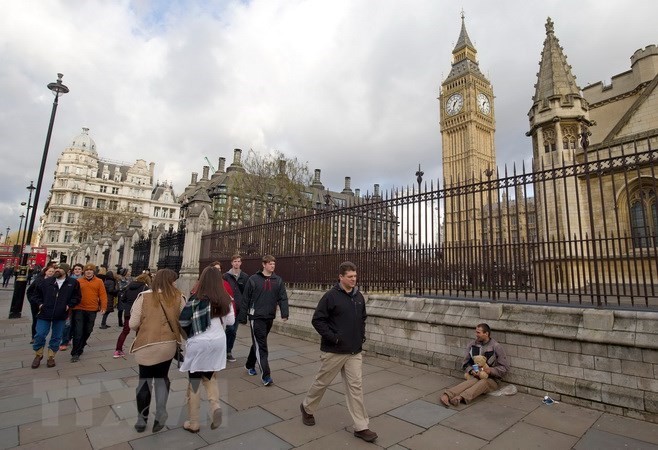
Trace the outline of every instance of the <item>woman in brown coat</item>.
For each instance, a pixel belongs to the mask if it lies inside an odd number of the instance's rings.
[[[137,334],[130,350],[139,365],[139,381],[136,391],[136,398],[138,417],[134,428],[139,432],[143,432],[146,428],[151,398],[151,380],[154,380],[154,387],[156,403],[156,410],[153,427],[153,432],[161,431],[168,417],[166,407],[169,392],[170,382],[168,375],[169,369],[177,348],[177,344],[181,339],[178,318],[186,302],[185,298],[175,285],[177,274],[170,269],[162,269],[157,272],[151,285],[151,289],[140,294],[135,301],[131,309],[129,325]]]

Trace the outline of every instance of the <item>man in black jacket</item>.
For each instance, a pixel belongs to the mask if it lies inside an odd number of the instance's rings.
[[[38,368],[43,357],[46,338],[50,331],[51,335],[48,345],[48,352],[47,367],[55,367],[55,354],[59,349],[65,324],[69,309],[80,303],[81,299],[80,286],[76,279],[68,277],[64,269],[58,267],[52,277],[45,279],[36,285],[35,294],[35,300],[38,310],[35,336],[33,346],[35,357],[31,366],[34,369]]]
[[[362,345],[366,338],[365,333],[366,312],[365,299],[356,286],[357,274],[355,265],[350,262],[343,262],[339,268],[339,282],[320,299],[312,320],[312,324],[321,337],[321,366],[314,381],[300,407],[304,424],[310,426],[316,425],[313,413],[318,407],[327,388],[333,381],[337,374],[341,371],[345,385],[345,393],[348,409],[354,422],[354,435],[368,442],[373,442],[379,436],[369,429],[369,420],[364,404],[362,386]]]
[[[239,308],[242,302],[243,294],[249,277],[245,272],[241,270],[241,266],[242,262],[240,253],[232,256],[231,265],[231,269],[223,274],[223,279],[229,283],[233,292],[234,303],[236,306],[237,311],[235,311],[236,317],[239,313]],[[232,354],[232,350],[236,339],[239,321],[235,321],[234,325],[230,325],[226,326],[227,349],[227,361],[232,362],[236,361]]]
[[[270,386],[273,382],[268,361],[268,354],[267,337],[271,329],[276,314],[277,304],[280,309],[280,314],[283,321],[287,321],[289,313],[287,293],[282,278],[274,274],[275,264],[275,258],[270,255],[265,255],[262,260],[262,270],[249,278],[243,296],[238,317],[240,323],[245,324],[249,317],[252,339],[252,344],[245,367],[249,375],[256,376],[257,372],[255,366],[258,361],[262,374],[261,378],[264,386]]]

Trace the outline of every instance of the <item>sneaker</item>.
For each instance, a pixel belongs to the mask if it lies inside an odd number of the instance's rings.
[[[227,353],[227,361],[231,362],[235,362],[237,361],[236,358],[233,357],[232,353],[228,352],[230,353]]]
[[[114,352],[113,357],[114,358],[116,359],[125,357],[125,353],[122,351],[117,350],[117,351]]]
[[[271,377],[267,376],[267,377],[262,378],[262,382],[264,386],[269,386],[273,384],[273,381]]]
[[[80,356],[78,355],[72,355],[70,362],[73,363],[79,362],[80,358]]]
[[[62,344],[61,346],[60,344],[59,351],[66,351],[68,349],[68,345],[66,344]]]
[[[363,430],[359,431],[354,431],[354,436],[362,439],[367,442],[371,442],[375,441],[378,437],[378,435],[374,432],[368,429]]]
[[[111,327],[105,324],[102,324],[98,327],[101,329],[107,329]]]
[[[257,374],[257,370],[256,372],[255,368],[251,368],[251,369],[245,366],[245,368],[247,371],[248,375],[252,376],[256,376]]]

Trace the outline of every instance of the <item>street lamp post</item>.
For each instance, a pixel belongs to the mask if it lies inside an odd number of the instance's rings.
[[[20,219],[18,233],[16,241],[17,241],[17,245],[20,242],[22,226],[24,220],[26,216],[22,213],[19,217]]]
[[[32,196],[33,191],[36,189],[33,184],[33,181],[31,181],[29,186],[25,187],[29,190],[29,195],[27,204],[24,202],[20,203],[23,206],[27,205],[26,209],[26,217],[29,217],[30,213]],[[26,219],[24,226],[23,234],[23,238],[21,244],[21,248],[24,249],[26,245],[30,245],[30,242],[26,242],[27,230],[28,221]]]
[[[27,282],[27,265],[29,252],[28,249],[31,239],[37,212],[37,207],[45,169],[53,127],[57,109],[59,96],[69,92],[69,88],[62,83],[63,74],[57,73],[58,77],[56,82],[52,82],[47,85],[48,89],[54,94],[54,99],[45,143],[36,187],[35,198],[30,217],[29,226],[27,230],[26,245],[23,249],[21,264],[14,286],[12,301],[8,318],[12,319],[21,317]]]
[[[415,174],[418,187],[418,232],[417,230],[418,236],[417,259],[418,268],[417,272],[418,276],[417,290],[417,294],[420,295],[422,294],[422,284],[424,279],[423,275],[423,271],[424,265],[422,259],[422,244],[421,246],[422,238],[422,222],[421,187],[423,179],[424,173],[421,169],[421,165],[419,163],[418,170]]]
[[[9,237],[10,227],[7,227],[6,229],[6,233],[4,243],[7,244],[8,242]]]

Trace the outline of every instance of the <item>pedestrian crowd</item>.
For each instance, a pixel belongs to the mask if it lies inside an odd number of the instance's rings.
[[[54,367],[57,351],[66,351],[71,343],[71,363],[79,362],[94,327],[97,314],[102,316],[100,328],[109,328],[108,319],[116,311],[120,330],[113,358],[125,358],[124,345],[131,331],[136,333],[129,349],[138,365],[139,379],[136,391],[137,420],[134,427],[139,433],[145,431],[148,425],[152,396],[155,400],[152,430],[157,433],[165,426],[170,385],[169,373],[173,360],[178,361],[178,370],[187,374],[189,380],[186,397],[188,418],[182,428],[196,434],[201,428],[200,408],[202,384],[207,398],[211,430],[220,427],[222,420],[218,376],[228,363],[237,361],[233,354],[238,324],[248,324],[252,343],[245,364],[247,375],[260,376],[263,386],[272,386],[274,382],[269,363],[268,336],[278,311],[283,322],[289,318],[288,299],[284,280],[275,273],[276,261],[272,255],[263,256],[261,270],[250,276],[241,270],[242,258],[238,253],[231,258],[231,268],[223,274],[220,262],[215,261],[203,270],[188,299],[176,286],[177,274],[170,269],[160,269],[152,277],[148,270],[133,279],[128,269],[118,269],[116,273],[91,265],[76,264],[70,272],[68,264],[49,264],[36,277],[27,291],[33,317],[32,344],[35,355],[32,368],[37,369],[47,354],[47,367]],[[362,346],[366,339],[366,301],[357,286],[357,268],[352,262],[343,262],[338,269],[338,282],[318,302],[311,323],[320,336],[320,367],[300,407],[302,423],[308,427],[316,424],[315,413],[327,389],[340,372],[343,379],[347,408],[353,420],[354,436],[372,443],[379,436],[369,428],[369,419],[364,403],[362,381]],[[463,365],[466,380],[444,391],[439,399],[447,407],[470,402],[480,395],[495,390],[509,368],[504,348],[491,337],[491,328],[485,323],[476,326],[474,341],[466,349]]]

